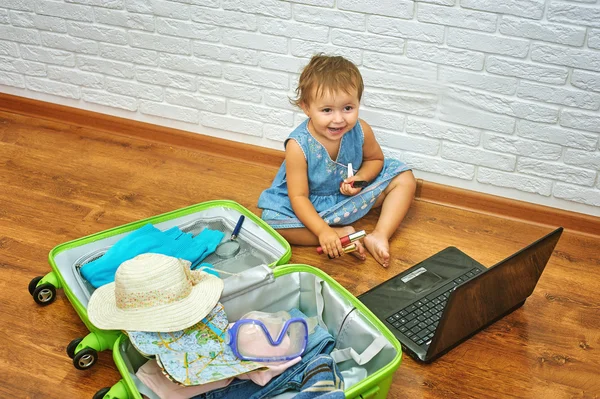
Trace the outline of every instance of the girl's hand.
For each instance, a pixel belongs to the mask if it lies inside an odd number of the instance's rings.
[[[351,183],[356,180],[358,180],[355,175],[351,177],[349,177],[342,182],[340,186],[340,192],[344,195],[349,196],[353,196],[359,193],[362,189],[361,187],[352,187]]]
[[[340,240],[336,232],[329,226],[321,232],[318,236],[319,242],[322,248],[324,253],[328,255],[331,258],[339,257],[344,253],[342,245]]]

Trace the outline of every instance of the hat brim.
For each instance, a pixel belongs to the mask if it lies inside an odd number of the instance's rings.
[[[192,287],[191,293],[185,298],[169,304],[133,309],[121,309],[117,307],[114,282],[105,285],[95,290],[88,304],[88,317],[91,323],[99,329],[112,330],[163,332],[171,332],[181,330],[196,324],[209,314],[219,301],[224,285],[223,280],[207,273],[193,270],[192,273],[202,273],[204,276],[202,280]]]

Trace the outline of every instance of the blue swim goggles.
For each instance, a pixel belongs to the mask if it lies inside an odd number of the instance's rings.
[[[285,321],[280,318],[266,318],[267,324],[260,320],[247,318],[238,320],[227,332],[226,342],[231,348],[233,352],[239,359],[260,362],[288,361],[302,355],[306,349],[309,334],[307,321],[298,317],[289,319]]]

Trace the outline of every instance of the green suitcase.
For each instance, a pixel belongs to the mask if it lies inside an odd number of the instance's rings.
[[[340,371],[359,365],[367,371],[366,377],[345,389],[346,398],[385,398],[391,384],[394,371],[399,367],[402,354],[400,345],[389,330],[359,301],[338,283],[319,269],[306,265],[285,265],[291,257],[291,247],[278,233],[247,209],[235,202],[223,200],[202,203],[121,226],[59,245],[50,252],[49,257],[52,272],[43,277],[37,277],[32,280],[29,288],[36,302],[42,305],[50,304],[56,298],[56,289],[63,289],[67,297],[90,332],[86,337],[75,339],[66,347],[76,369],[87,369],[95,364],[100,350],[112,349],[115,363],[123,378],[113,386],[101,389],[94,395],[94,399],[141,399],[141,382],[136,380],[135,371],[147,360],[136,351],[122,332],[98,329],[89,322],[86,307],[94,288],[79,274],[81,266],[101,256],[116,242],[131,232],[149,223],[162,230],[178,226],[182,231],[196,234],[206,227],[226,232],[224,240],[228,239],[240,215],[247,217],[238,239],[242,246],[234,261],[222,260],[212,255],[204,260],[223,272],[226,288],[242,284],[241,294],[224,303],[229,317],[246,313],[243,308],[252,304],[265,311],[285,310],[279,300],[264,304],[264,298],[288,298],[288,307],[295,306],[308,315],[319,314],[322,323],[336,339]],[[306,301],[306,292],[313,292],[316,297],[326,298],[319,307],[314,299]],[[253,292],[257,293],[253,301],[245,297]],[[340,342],[339,332],[346,332]],[[152,398],[152,391],[143,393]]]

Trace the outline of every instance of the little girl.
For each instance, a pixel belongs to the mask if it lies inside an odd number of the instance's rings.
[[[354,64],[340,56],[326,56],[321,54],[313,57],[301,73],[294,103],[309,117],[293,131],[285,142],[285,158],[271,186],[261,194],[257,206],[263,210],[262,218],[282,235],[289,243],[297,245],[320,245],[331,258],[344,254],[340,238],[356,230],[350,225],[361,218],[373,207],[381,207],[381,212],[374,231],[365,237],[364,244],[373,257],[385,268],[390,264],[389,240],[405,216],[414,196],[416,182],[412,173],[406,165],[394,159],[386,160],[370,126],[357,116],[364,85],[361,74]],[[365,259],[365,248],[358,242],[357,257]],[[354,181],[365,181],[369,184],[364,188],[353,185]],[[348,164],[352,165],[354,176],[348,176]]]

